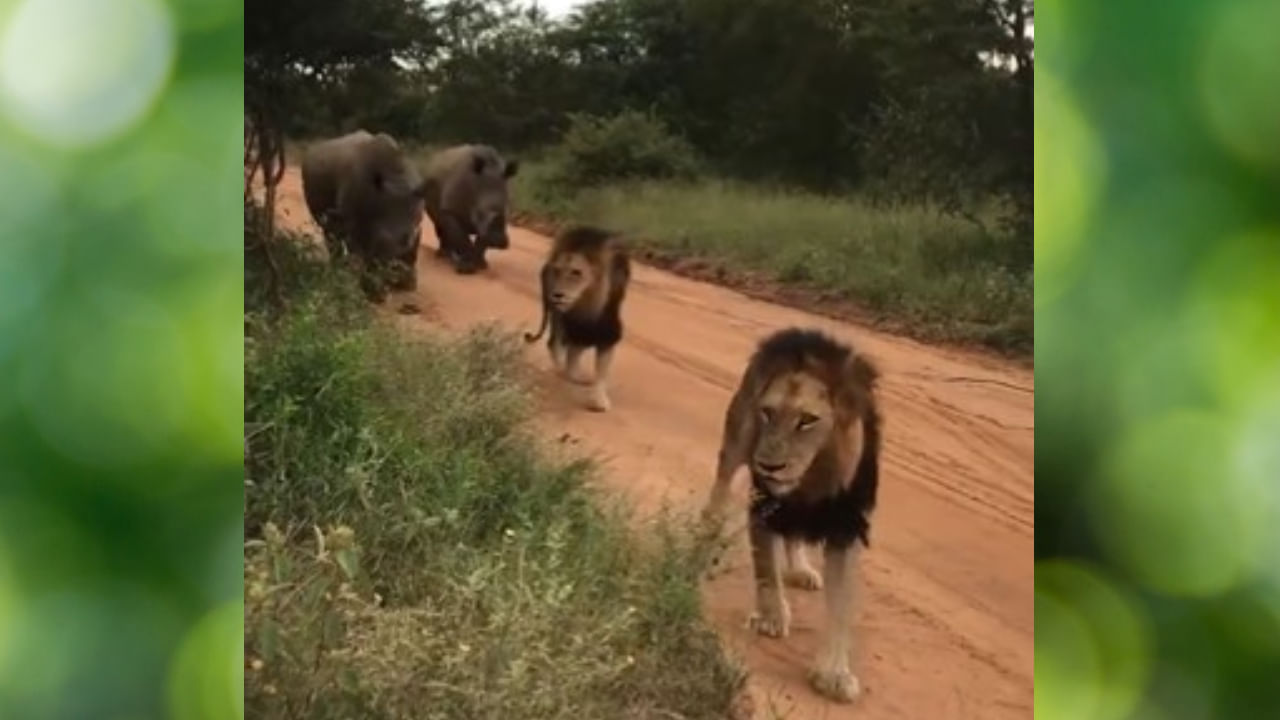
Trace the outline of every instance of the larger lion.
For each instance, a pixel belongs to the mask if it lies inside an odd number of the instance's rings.
[[[596,349],[595,373],[589,409],[605,412],[612,406],[605,388],[615,349],[622,337],[621,307],[630,281],[630,264],[628,254],[613,233],[595,227],[574,226],[558,234],[540,274],[543,315],[538,333],[525,335],[526,342],[535,342],[550,325],[548,347],[555,369],[569,380],[577,380],[577,365],[583,350]]]
[[[819,332],[792,328],[767,337],[754,353],[727,410],[717,470],[705,515],[714,520],[723,516],[733,474],[744,464],[751,470],[752,494],[749,510],[749,533],[757,591],[756,610],[750,623],[759,634],[781,638],[789,633],[790,612],[782,590],[783,582],[813,591],[826,585],[828,623],[825,642],[809,678],[819,693],[841,702],[851,702],[860,692],[859,682],[850,669],[853,585],[859,546],[869,545],[870,514],[876,502],[881,423],[874,391],[878,371],[853,349]],[[824,559],[821,576],[811,567],[803,552],[803,543],[823,544]],[[779,551],[785,550],[786,570],[780,566]]]

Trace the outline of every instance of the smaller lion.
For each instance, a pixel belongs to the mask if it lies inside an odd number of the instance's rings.
[[[606,385],[615,347],[622,338],[623,330],[620,311],[630,279],[630,263],[628,254],[615,234],[595,227],[574,226],[558,234],[540,273],[543,314],[538,332],[524,334],[527,342],[536,342],[550,325],[548,349],[557,372],[573,382],[578,382],[577,365],[583,350],[595,348],[595,376],[588,408],[602,413],[611,407]]]
[[[790,328],[764,338],[751,358],[726,414],[716,476],[704,515],[710,520],[722,519],[734,472],[748,464],[753,482],[749,514],[749,534],[757,592],[756,610],[749,623],[760,634],[781,638],[789,633],[790,613],[782,588],[784,582],[810,591],[826,587],[828,623],[825,643],[809,676],[813,686],[825,697],[849,703],[861,692],[859,682],[850,669],[853,591],[859,544],[869,547],[869,517],[876,500],[882,425],[874,392],[878,372],[864,356],[819,331]],[[805,542],[824,545],[822,575],[809,564],[802,549]],[[779,550],[785,550],[786,570],[780,568]]]

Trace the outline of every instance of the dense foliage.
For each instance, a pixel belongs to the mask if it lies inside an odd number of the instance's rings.
[[[826,191],[862,188],[892,199],[926,199],[963,214],[994,195],[1006,200],[1020,232],[1030,228],[1032,173],[1032,42],[1027,36],[1033,11],[1030,0],[588,0],[567,18],[552,19],[534,4],[507,0],[319,0],[251,0],[246,9],[246,90],[289,102],[294,111],[281,114],[291,135],[328,134],[364,125],[425,142],[480,140],[517,151],[558,142],[575,114],[609,118],[631,110],[658,118],[721,175],[778,181]]]

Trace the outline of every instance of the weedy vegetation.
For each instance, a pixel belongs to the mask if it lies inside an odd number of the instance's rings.
[[[688,144],[670,135],[661,123],[633,112],[611,119],[577,118],[561,143],[525,164],[512,195],[520,213],[541,220],[590,222],[626,232],[633,242],[667,260],[697,259],[783,285],[809,289],[825,299],[848,301],[873,319],[926,340],[973,342],[1014,355],[1030,355],[1033,341],[1033,288],[1030,243],[1001,226],[1002,209],[991,203],[981,216],[963,217],[923,201],[892,201],[865,194],[823,194],[779,185],[719,179],[702,171]]]
[[[257,254],[246,251],[245,368],[246,497],[245,590],[245,716],[259,718],[538,719],[724,717],[743,682],[742,672],[726,658],[700,615],[697,581],[711,551],[664,518],[638,537],[621,511],[589,487],[594,468],[589,462],[552,460],[523,425],[530,411],[515,338],[481,327],[460,338],[407,339],[369,311],[352,274],[304,251],[307,239],[284,235],[271,244],[281,291],[266,293],[269,273]]]

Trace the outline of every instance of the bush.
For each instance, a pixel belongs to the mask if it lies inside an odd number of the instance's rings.
[[[633,111],[626,111],[606,118],[574,115],[562,141],[551,153],[551,160],[557,168],[557,180],[570,187],[585,187],[613,181],[651,179],[689,179],[697,175],[699,168],[696,152],[686,140],[670,132],[662,121],[653,116]]]
[[[300,251],[301,244],[276,242],[273,251],[284,282],[285,310],[247,291],[245,374],[246,491],[245,600],[245,715],[260,718],[453,718],[722,717],[742,681],[700,616],[696,581],[710,549],[667,529],[643,545],[631,538],[623,515],[600,504],[585,488],[593,468],[585,462],[552,463],[541,455],[523,422],[529,410],[518,339],[482,327],[458,340],[428,337],[411,342],[374,318],[351,278]],[[246,291],[268,276],[255,267],[246,267]]]

